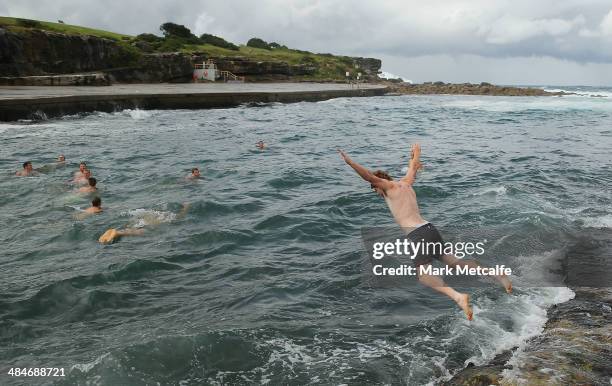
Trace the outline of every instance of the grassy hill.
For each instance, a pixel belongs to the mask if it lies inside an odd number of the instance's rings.
[[[0,28],[25,36],[35,30],[49,31],[69,35],[81,35],[109,39],[121,46],[134,63],[144,54],[167,52],[195,53],[214,58],[229,58],[240,57],[255,61],[269,61],[284,62],[290,65],[312,66],[316,70],[310,75],[299,76],[300,80],[337,80],[344,79],[346,71],[353,73],[360,71],[355,69],[355,59],[350,57],[327,54],[320,54],[289,48],[276,43],[267,43],[259,39],[254,39],[263,42],[265,49],[243,44],[235,45],[221,38],[213,36],[212,42],[218,45],[209,44],[204,35],[199,38],[192,34],[186,27],[169,23],[162,25],[163,37],[151,34],[143,34],[136,36],[122,34],[79,26],[60,23],[7,17],[0,17]],[[171,25],[175,29],[163,28],[167,25]]]
[[[70,35],[86,35],[115,40],[119,40],[124,39],[128,40],[132,38],[131,36],[111,32],[107,31],[72,25],[52,22],[24,19],[0,16],[0,26],[8,30],[16,32],[25,32],[34,28],[49,31],[67,34]]]

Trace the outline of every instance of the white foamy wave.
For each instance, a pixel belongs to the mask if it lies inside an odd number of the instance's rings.
[[[566,95],[563,97],[578,97],[601,98],[612,98],[612,92],[608,91],[600,90],[595,89],[595,90],[579,90],[574,89],[572,90],[568,89],[554,88],[548,89],[550,88],[545,88],[542,90],[549,92],[559,92],[572,93],[576,95]]]
[[[132,119],[139,120],[149,118],[151,115],[151,113],[147,111],[138,109],[127,109],[123,111],[124,113],[129,115]]]
[[[473,194],[474,196],[487,195],[504,195],[507,193],[507,189],[504,185],[497,187],[489,187],[482,190],[478,192]]]
[[[130,226],[137,228],[141,228],[145,226],[158,225],[162,223],[167,223],[176,220],[176,214],[171,212],[139,208],[139,209],[128,210],[128,211],[122,213],[123,216],[127,216],[132,217],[133,222]]]
[[[584,221],[584,225],[588,227],[601,228],[612,228],[612,215],[604,215],[606,216],[595,217],[591,217],[583,218],[582,220]]]
[[[381,71],[381,73],[377,76],[382,79],[396,79],[400,78],[405,82],[409,83],[413,83],[412,80],[408,80],[406,77],[398,75],[385,71]]]
[[[512,266],[517,267],[512,271],[515,276],[514,284],[519,286],[523,285],[528,286],[532,286],[536,283],[541,286],[554,286],[563,282],[562,271],[562,264],[566,257],[564,250],[557,249],[533,255],[520,255],[514,258],[512,262]]]
[[[83,373],[86,373],[101,363],[106,358],[111,354],[109,353],[105,353],[98,357],[94,360],[93,361],[81,364],[75,364],[71,367],[70,371],[74,370],[74,369],[78,370]]]
[[[446,107],[469,110],[477,110],[495,112],[513,112],[529,110],[546,110],[553,111],[576,110],[612,111],[612,99],[604,98],[572,98],[571,96],[555,97],[515,97],[467,96],[457,97],[453,96],[453,98],[458,98],[442,104]]]
[[[547,320],[546,313],[546,309],[553,305],[565,302],[574,298],[575,294],[571,289],[564,287],[558,288],[542,288],[538,289],[539,295],[528,298],[529,304],[536,316],[533,318],[528,314],[522,316],[522,320],[518,321],[525,324],[521,327],[524,337],[519,344],[507,348],[518,346],[508,363],[512,369],[506,369],[502,371],[503,378],[513,384],[519,384],[523,383],[520,378],[519,369],[524,362],[524,352],[527,340],[532,337],[538,335],[543,331],[544,325]]]

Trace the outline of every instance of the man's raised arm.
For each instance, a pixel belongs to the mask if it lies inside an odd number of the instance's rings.
[[[341,156],[347,164],[353,168],[363,179],[369,182],[374,186],[381,187],[384,191],[388,188],[391,183],[390,181],[380,178],[376,176],[366,168],[354,161],[342,150],[338,150]]]
[[[420,146],[417,142],[416,144],[412,145],[411,153],[412,153],[407,173],[402,179],[402,181],[412,184],[414,183],[418,170],[422,168],[422,164],[420,162],[420,153],[421,151]]]

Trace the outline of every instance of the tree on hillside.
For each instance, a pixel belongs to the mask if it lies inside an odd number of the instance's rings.
[[[270,42],[268,46],[272,49],[287,49],[287,46],[279,44],[280,43],[274,42]]]
[[[247,41],[247,46],[250,47],[264,49],[270,50],[271,48],[269,44],[263,40],[259,38],[254,37],[254,38],[249,39],[248,43]]]
[[[173,36],[181,38],[195,38],[195,36],[188,28],[183,25],[181,25],[169,22],[166,22],[160,26],[160,30],[161,30],[165,37]]]
[[[211,34],[204,33],[199,37],[201,44],[209,44],[215,46],[232,50],[239,50],[238,46],[230,42],[229,42],[222,38]]]
[[[145,41],[150,43],[154,43],[163,41],[163,38],[160,37],[156,35],[148,33],[143,33],[136,36],[136,39],[139,40]]]

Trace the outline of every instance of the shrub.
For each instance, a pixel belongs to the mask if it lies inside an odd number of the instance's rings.
[[[274,42],[270,42],[268,46],[272,49],[288,49],[287,46],[279,44],[280,43]]]
[[[17,18],[16,21],[17,25],[24,27],[31,28],[41,28],[42,26],[40,22],[35,20]]]
[[[186,42],[182,39],[174,37],[168,37],[163,40],[163,41],[159,47],[158,46],[158,51],[167,52],[173,52],[178,51],[182,48],[185,43]]]
[[[247,43],[248,48],[249,47],[270,50],[271,48],[269,44],[263,40],[259,38],[251,38]]]
[[[185,26],[169,22],[166,22],[160,26],[160,30],[161,30],[165,37],[176,36],[174,37],[189,38],[195,37],[189,29]]]
[[[237,51],[239,48],[238,46],[230,42],[229,42],[222,38],[214,35],[205,33],[201,35],[199,39],[202,44],[208,44],[219,47]]]
[[[162,42],[164,40],[163,38],[153,34],[147,33],[143,33],[136,36],[136,40],[144,41],[150,43]]]

